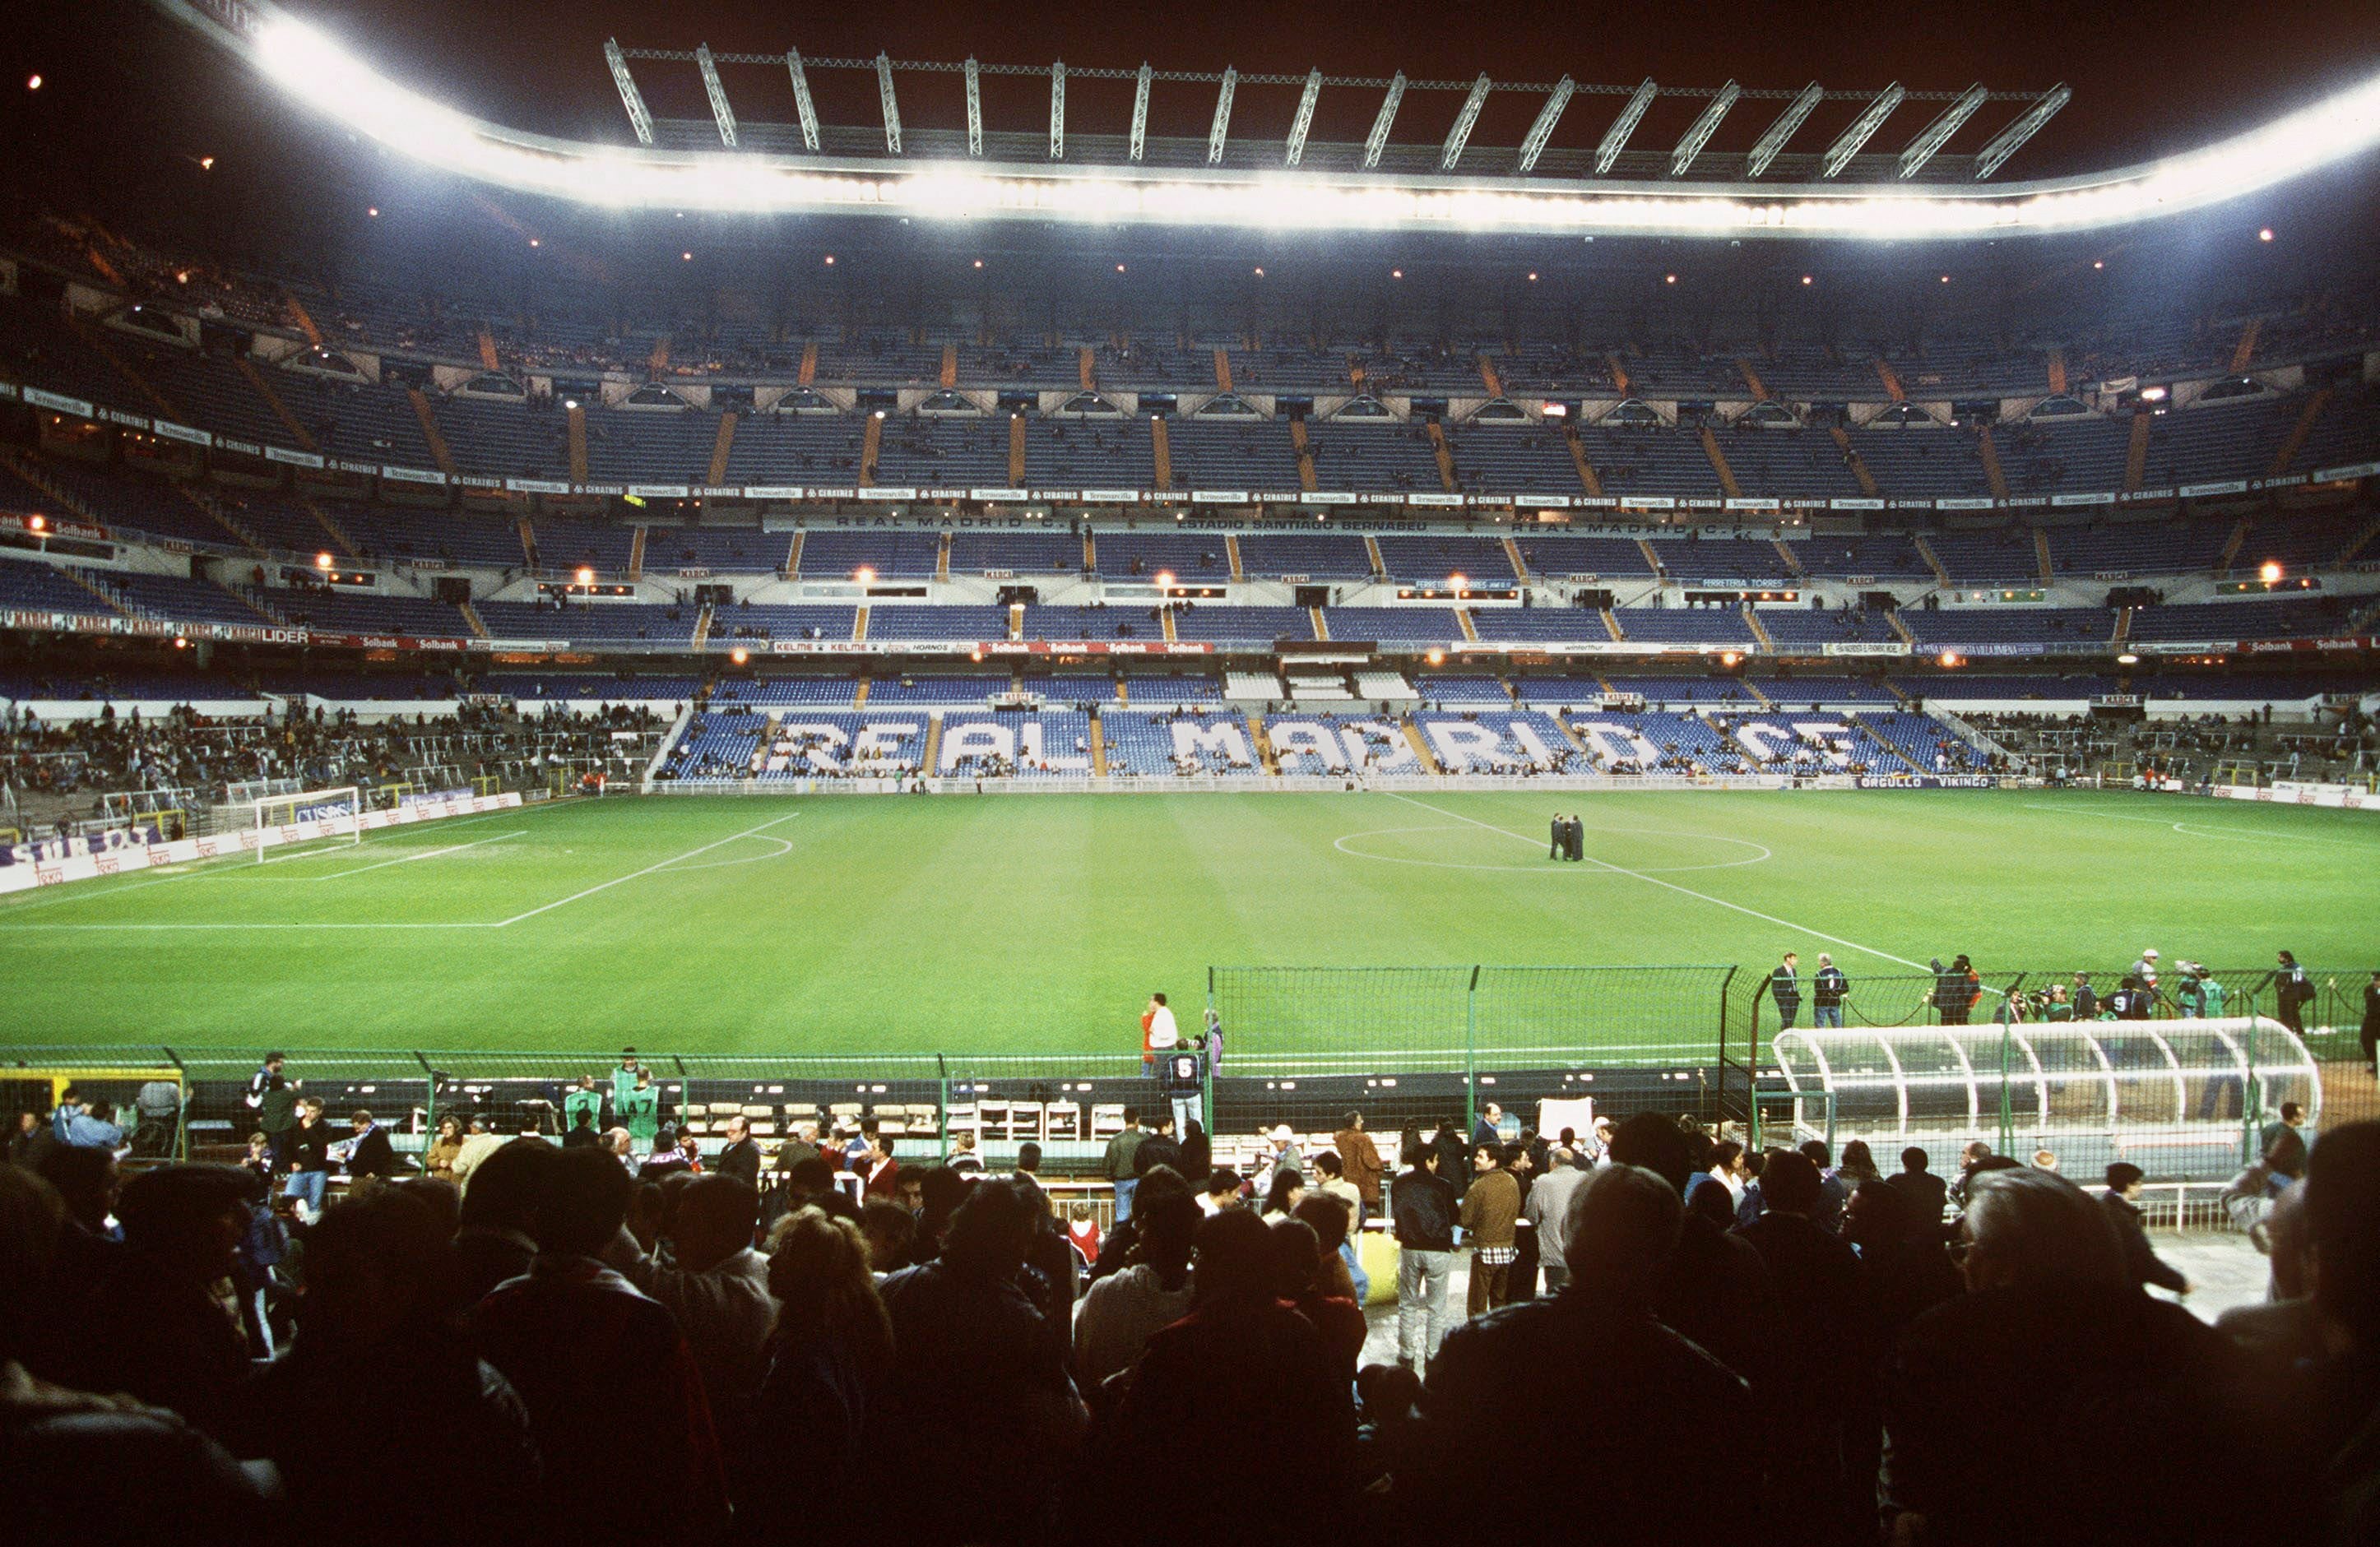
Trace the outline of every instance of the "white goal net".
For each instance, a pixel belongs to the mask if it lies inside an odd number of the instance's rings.
[[[358,846],[362,837],[363,801],[358,787],[346,786],[264,797],[251,803],[259,864],[300,857],[328,849]]]

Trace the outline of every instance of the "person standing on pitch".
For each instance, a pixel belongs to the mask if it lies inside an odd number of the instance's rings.
[[[1560,860],[1567,857],[1569,845],[1569,820],[1559,813],[1551,818],[1548,860]]]
[[[1584,825],[1582,816],[1574,813],[1569,819],[1569,835],[1568,856],[1571,861],[1579,862],[1584,860]]]
[[[1822,952],[1817,959],[1818,968],[1815,977],[1813,1001],[1814,1027],[1840,1029],[1842,1025],[1841,1005],[1851,989],[1847,977],[1832,961],[1830,955]]]
[[[1780,1030],[1792,1030],[1797,1021],[1802,998],[1798,973],[1798,953],[1790,950],[1783,955],[1779,966],[1773,970],[1769,979],[1770,995],[1779,1013]]]

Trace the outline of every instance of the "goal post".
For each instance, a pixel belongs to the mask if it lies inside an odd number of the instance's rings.
[[[267,864],[334,849],[358,846],[362,840],[364,803],[361,790],[354,785],[262,797],[252,804],[258,863]]]

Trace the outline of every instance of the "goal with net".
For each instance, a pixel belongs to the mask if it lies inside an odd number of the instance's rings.
[[[249,804],[258,862],[262,864],[361,843],[364,804],[358,787],[346,786],[261,797]]]

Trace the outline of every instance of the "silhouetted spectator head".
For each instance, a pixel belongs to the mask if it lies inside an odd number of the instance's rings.
[[[638,1187],[621,1166],[601,1154],[582,1149],[558,1152],[543,1171],[531,1234],[542,1254],[592,1257],[601,1253],[621,1230]]]
[[[1683,1215],[1680,1196],[1667,1179],[1644,1167],[1619,1163],[1589,1174],[1572,1197],[1569,1209],[1566,1262],[1576,1288],[1633,1303],[1647,1302],[1673,1256]]]
[[[1313,1165],[1319,1177],[1325,1179],[1335,1179],[1343,1175],[1343,1166],[1340,1157],[1335,1151],[1325,1150],[1313,1156]]]
[[[2006,1285],[2077,1284],[2119,1285],[2130,1282],[2123,1251],[2107,1211],[2067,1179],[2052,1173],[2018,1166],[1977,1174],[1964,1219],[1971,1241],[1962,1267],[1971,1288],[1979,1290]]]
[[[2330,1130],[2312,1152],[2304,1190],[2309,1255],[2313,1264],[2313,1298],[2324,1315],[2350,1333],[2365,1353],[2380,1344],[2380,1122],[2362,1121]]]
[[[779,1342],[797,1345],[823,1338],[841,1339],[866,1369],[880,1370],[891,1361],[891,1325],[871,1273],[868,1249],[857,1226],[811,1210],[788,1215],[774,1232],[768,1275],[769,1289],[779,1305],[772,1335]]]
[[[918,1226],[914,1215],[897,1204],[879,1199],[866,1203],[861,1206],[858,1227],[867,1247],[870,1265],[876,1272],[894,1272],[910,1265]]]
[[[377,1188],[334,1205],[308,1236],[304,1262],[306,1291],[299,1303],[303,1335],[309,1339],[325,1338],[345,1348],[366,1348],[387,1338],[437,1302],[435,1275],[425,1269],[439,1260],[445,1238],[430,1205],[401,1189]]]
[[[1026,1262],[1045,1216],[1026,1185],[1009,1179],[991,1179],[976,1184],[952,1215],[941,1251],[942,1259],[953,1268],[1004,1280],[1014,1276]]]
[[[1352,1212],[1343,1198],[1315,1190],[1301,1200],[1293,1212],[1294,1217],[1311,1227],[1318,1239],[1318,1250],[1325,1255],[1335,1255],[1346,1240],[1353,1223]]]
[[[1722,1231],[1730,1229],[1736,1222],[1736,1201],[1725,1187],[1717,1181],[1707,1180],[1693,1188],[1684,1200],[1686,1213],[1706,1220]]]
[[[1677,1122],[1652,1113],[1640,1113],[1622,1121],[1612,1130],[1609,1154],[1615,1165],[1645,1168],[1670,1184],[1672,1190],[1682,1195],[1694,1170],[1690,1141]]]
[[[1822,1172],[1833,1163],[1828,1148],[1825,1141],[1814,1139],[1805,1142],[1798,1146],[1798,1152]]]
[[[1761,1194],[1766,1210],[1805,1216],[1815,1210],[1821,1195],[1821,1179],[1817,1166],[1805,1155],[1794,1151],[1770,1151],[1761,1176]]]
[[[105,1232],[107,1217],[115,1212],[120,1175],[117,1158],[112,1150],[95,1146],[43,1144],[37,1150],[32,1169],[55,1189],[75,1222],[95,1234]]]
[[[1216,1203],[1218,1210],[1228,1210],[1236,1204],[1243,1179],[1237,1172],[1220,1166],[1208,1175],[1205,1186],[1205,1194]]]
[[[1846,1142],[1841,1153],[1840,1163],[1842,1168],[1864,1170],[1872,1173],[1876,1169],[1871,1150],[1865,1141],[1854,1139]]]
[[[442,1240],[451,1239],[458,1227],[460,1219],[460,1191],[454,1183],[440,1178],[419,1176],[403,1178],[388,1184],[408,1193],[431,1210]]]
[[[1228,1209],[1204,1221],[1196,1232],[1195,1259],[1196,1302],[1264,1300],[1272,1298],[1275,1277],[1271,1233],[1252,1213],[1242,1209]]]
[[[1876,1249],[1907,1239],[1912,1233],[1910,1204],[1906,1193],[1879,1178],[1863,1179],[1853,1190],[1846,1207],[1844,1232],[1846,1239],[1864,1250]]]
[[[51,1277],[55,1253],[68,1216],[66,1203],[55,1187],[30,1170],[0,1163],[0,1364],[18,1357],[31,1331],[54,1315]]]
[[[1930,1159],[1925,1150],[1917,1146],[1911,1146],[1902,1150],[1900,1158],[1905,1172],[1914,1174],[1925,1174],[1930,1168]]]
[[[550,1167],[563,1153],[540,1140],[521,1137],[497,1147],[472,1171],[462,1196],[458,1227],[531,1233]],[[601,1155],[617,1170],[621,1167],[607,1154]]]
[[[1145,1186],[1135,1197],[1133,1219],[1139,1256],[1167,1285],[1178,1287],[1191,1262],[1197,1234],[1205,1216],[1185,1182],[1149,1199]]]
[[[115,1212],[128,1245],[141,1254],[148,1270],[190,1283],[209,1283],[232,1275],[235,1250],[249,1224],[249,1202],[257,1190],[253,1177],[233,1166],[177,1163],[140,1174],[122,1188]]]
[[[818,1199],[832,1191],[834,1186],[834,1171],[831,1164],[821,1157],[812,1156],[795,1164],[786,1175],[789,1191],[803,1200]]]
[[[686,1178],[684,1188],[675,1194],[668,1227],[677,1265],[689,1272],[703,1272],[751,1245],[759,1216],[758,1191],[739,1178],[704,1174]]]
[[[2145,1173],[2140,1166],[2125,1162],[2115,1162],[2106,1166],[2105,1182],[2108,1193],[2120,1197],[2129,1196],[2130,1190],[2143,1181]]]
[[[1314,1228],[1296,1217],[1275,1220],[1269,1227],[1269,1242],[1274,1268],[1275,1291],[1283,1299],[1300,1299],[1316,1289],[1321,1257],[1319,1239]]]

